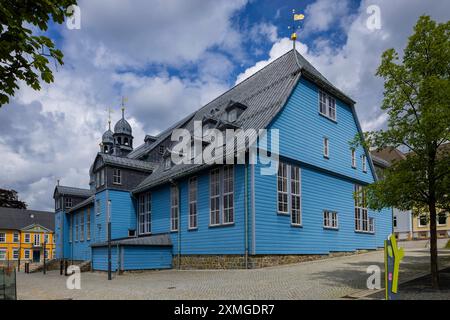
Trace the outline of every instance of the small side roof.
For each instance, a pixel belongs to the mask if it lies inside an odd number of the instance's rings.
[[[108,164],[119,167],[139,170],[140,171],[152,172],[157,164],[151,162],[133,159],[125,157],[119,157],[107,154],[102,153],[98,153],[96,160],[94,162],[99,158],[101,158],[105,164]]]
[[[67,186],[57,185],[55,188],[53,197],[55,197],[56,192],[57,192],[61,195],[68,195],[82,197],[89,197],[94,193],[89,189],[84,189],[75,187],[71,187]]]
[[[172,242],[169,234],[165,233],[164,234],[160,234],[147,236],[143,237],[131,238],[124,239],[111,241],[111,245],[130,246],[172,246]],[[103,247],[109,244],[106,242],[102,242],[100,243],[96,243],[91,245],[91,247]]]
[[[94,202],[95,196],[93,195],[91,196],[85,200],[79,203],[68,210],[68,212],[72,212],[82,208],[91,204]]]

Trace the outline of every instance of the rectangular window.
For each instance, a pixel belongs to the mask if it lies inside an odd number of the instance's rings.
[[[197,178],[193,177],[189,179],[189,229],[193,229],[197,228]]]
[[[90,240],[91,228],[91,215],[90,208],[87,208],[86,226],[86,240]]]
[[[371,217],[369,219],[369,232],[374,233],[375,229],[374,231],[374,219],[375,218]]]
[[[100,186],[103,186],[105,183],[105,169],[102,169],[100,172]]]
[[[0,260],[7,260],[7,250],[5,249],[0,249]]]
[[[19,249],[13,249],[13,260],[18,260],[19,258]]]
[[[323,140],[323,155],[325,158],[329,158],[329,139],[326,137],[324,137]]]
[[[100,186],[100,173],[98,170],[96,173],[96,187],[99,188]]]
[[[280,162],[279,161],[278,176],[277,178],[278,182],[278,186],[277,184],[278,192],[278,213],[288,214],[288,187],[287,164]]]
[[[78,216],[76,215],[74,216],[75,222],[75,241],[78,241],[79,239],[79,231]]]
[[[2,233],[4,232],[0,233],[0,243],[5,243],[6,241],[6,233]]]
[[[223,167],[223,223],[225,224],[230,223],[234,223],[234,173],[233,166],[228,165]]]
[[[119,184],[120,186],[121,182],[121,169],[114,169],[113,174],[113,184]]]
[[[44,234],[44,241],[47,245],[49,242],[49,235],[48,234]]]
[[[25,243],[30,243],[30,234],[28,233],[25,234],[25,240],[24,238]]]
[[[336,103],[334,98],[327,94],[322,91],[319,91],[319,113],[323,115],[330,119],[335,121],[336,119]]]
[[[301,191],[300,180],[300,168],[296,166],[290,166],[291,170],[290,171],[291,190],[290,188],[291,204],[291,223],[294,225],[301,225],[301,194],[300,189]]]
[[[66,197],[64,198],[65,202],[65,208],[71,208],[72,206],[72,198]]]
[[[70,216],[69,219],[69,242],[72,242],[73,240],[73,233],[74,223],[73,223],[74,221],[73,216]]]
[[[97,199],[95,203],[95,205],[96,215],[100,215],[101,211],[101,204],[100,199]]]
[[[30,250],[28,249],[24,249],[24,259],[28,260],[29,258],[30,260]]]
[[[438,214],[437,225],[443,226],[441,225],[446,225],[447,223],[447,218],[446,213],[440,213]]]
[[[336,212],[325,210],[323,213],[323,224],[324,228],[328,228],[337,229],[338,227],[338,216],[337,212]]]
[[[355,185],[354,188],[355,211],[355,231],[361,231],[366,232],[370,231],[369,224],[368,210],[366,202],[366,196],[363,187],[359,185]]]
[[[178,230],[179,220],[179,204],[178,187],[176,186],[172,186],[171,189],[171,231],[176,231]]]
[[[421,215],[418,219],[418,226],[421,227],[426,227],[428,224],[428,220],[426,215]]]
[[[41,238],[40,234],[34,234],[34,246],[40,246]]]
[[[152,210],[151,201],[151,193],[149,193],[139,194],[138,205],[139,227],[138,225],[139,234],[147,234],[151,233],[151,208]]]
[[[80,241],[84,241],[84,231],[85,233],[84,226],[84,213],[81,213],[79,217],[79,221],[80,227],[79,226],[80,234]]]
[[[19,243],[20,241],[19,233],[14,233],[13,236],[13,242],[15,243]]]
[[[352,168],[356,168],[356,153],[355,149],[351,149],[351,160]]]
[[[362,155],[362,170],[363,172],[367,172],[366,156],[364,155]]]
[[[220,170],[221,169],[217,168],[210,171],[210,225],[220,225]]]
[[[160,145],[159,148],[159,154],[163,155],[164,154],[165,148],[163,145]]]

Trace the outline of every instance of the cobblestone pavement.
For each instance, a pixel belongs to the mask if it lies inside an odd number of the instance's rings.
[[[66,277],[60,276],[58,271],[49,271],[47,275],[18,273],[17,284],[18,299],[227,299],[338,299],[359,290],[365,289],[368,275],[365,271],[369,265],[378,265],[383,271],[383,251],[378,251],[356,255],[339,257],[295,264],[254,270],[219,270],[185,271],[171,270],[130,273],[114,277],[112,281],[107,281],[107,273],[88,272],[81,275],[81,290],[67,290],[66,285]],[[404,279],[429,271],[429,258],[427,250],[419,249],[409,249],[406,253],[401,269],[400,277]],[[450,250],[440,252],[440,266],[450,266]]]

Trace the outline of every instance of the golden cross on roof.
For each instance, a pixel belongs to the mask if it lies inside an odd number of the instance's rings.
[[[124,96],[122,96],[121,101],[122,119],[123,118],[124,118],[125,103],[128,101],[128,98]]]

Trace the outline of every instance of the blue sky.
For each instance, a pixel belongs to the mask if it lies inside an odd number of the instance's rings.
[[[392,47],[401,52],[420,14],[428,14],[438,21],[448,21],[450,17],[450,2],[445,0],[361,0],[316,0],[312,1],[288,0],[170,0],[78,0],[81,11],[81,30],[70,30],[64,25],[52,25],[46,34],[55,40],[64,53],[64,66],[55,69],[55,82],[35,92],[23,84],[9,104],[0,108],[0,164],[2,168],[0,187],[16,189],[32,209],[52,209],[52,191],[58,178],[65,185],[88,187],[88,171],[98,149],[102,133],[107,129],[107,107],[114,108],[113,125],[120,116],[120,96],[128,96],[126,115],[132,126],[136,145],[142,144],[145,134],[156,134],[176,121],[205,104],[292,48],[287,27],[291,22],[292,8],[306,15],[301,27],[297,47],[300,53],[333,83],[355,100],[358,116],[365,130],[380,129],[386,122],[386,116],[380,109],[383,91],[383,81],[374,75],[383,51]],[[367,7],[375,4],[380,10],[381,28],[373,31],[367,27]]]

